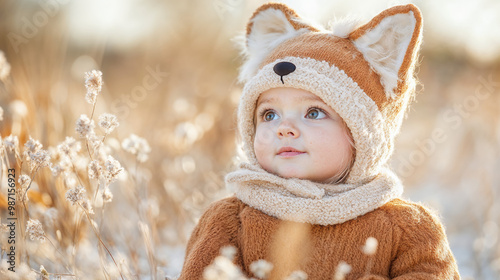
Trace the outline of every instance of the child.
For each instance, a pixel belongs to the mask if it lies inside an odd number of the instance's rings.
[[[226,181],[235,191],[235,196],[213,203],[201,218],[188,243],[185,262],[180,279],[201,279],[205,268],[220,254],[220,249],[228,245],[236,248],[234,262],[249,277],[256,277],[249,265],[261,259],[274,265],[268,279],[284,279],[295,271],[304,271],[310,279],[331,279],[335,278],[357,279],[460,279],[443,227],[437,217],[421,205],[401,199],[402,185],[394,173],[388,169],[388,161],[408,103],[414,96],[415,81],[413,74],[422,32],[421,12],[413,5],[397,6],[386,10],[361,27],[338,23],[329,32],[313,26],[300,19],[296,13],[283,4],[265,4],[254,13],[247,27],[247,60],[241,70],[240,77],[245,83],[238,111],[238,124],[248,162],[242,164],[239,169],[227,175]]]

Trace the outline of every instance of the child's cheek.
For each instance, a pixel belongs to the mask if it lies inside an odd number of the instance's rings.
[[[266,123],[262,123],[257,126],[255,139],[254,142],[254,148],[256,153],[257,153],[257,149],[262,149],[269,148],[269,146],[273,143],[273,139],[274,133],[270,125]]]
[[[269,155],[273,154],[272,150],[274,149],[272,145],[273,141],[273,132],[268,126],[264,124],[257,127],[254,143],[254,152],[259,163],[266,170],[268,163],[268,159]]]

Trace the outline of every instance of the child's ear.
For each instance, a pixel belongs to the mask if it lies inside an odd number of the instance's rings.
[[[283,4],[275,3],[269,3],[263,5],[255,11],[247,26],[246,39],[246,45],[243,51],[247,57],[247,61],[243,65],[240,71],[239,79],[243,82],[251,78],[257,71],[260,65],[265,58],[273,49],[286,40],[294,37],[306,32],[319,30],[306,23],[299,17],[295,11]]]
[[[353,31],[349,36],[355,45],[376,72],[380,75],[381,83],[384,86],[387,98],[395,98],[397,94],[405,91],[406,80],[411,79],[416,61],[422,35],[422,19],[421,14],[418,8],[411,4],[393,7],[384,11],[375,17],[368,23]]]

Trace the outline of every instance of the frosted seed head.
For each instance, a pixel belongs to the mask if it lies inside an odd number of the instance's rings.
[[[77,153],[81,150],[81,144],[78,140],[77,142],[73,137],[66,137],[64,141],[62,143],[57,146],[57,150],[62,154],[69,156],[72,156]]]
[[[83,114],[82,114],[76,122],[76,127],[75,129],[78,134],[80,138],[84,138],[88,137],[91,133],[93,133],[95,125],[94,126],[94,121],[89,119],[87,115]]]
[[[22,189],[23,189],[27,188],[31,179],[28,175],[24,174],[19,177],[18,181]]]
[[[93,160],[89,163],[88,168],[88,172],[89,178],[94,179],[98,179],[102,176],[103,172],[103,169],[99,162],[97,160]]]
[[[86,72],[85,75],[85,86],[87,90],[86,97],[86,101],[91,104],[94,105],[96,101],[97,97],[97,95],[101,93],[103,83],[102,78],[102,72],[98,70],[91,70],[93,71]]]
[[[250,264],[250,271],[257,277],[261,279],[266,279],[269,275],[273,268],[273,264],[262,259],[255,261]]]
[[[44,232],[43,230],[42,225],[39,220],[33,219],[29,219],[28,223],[27,221],[27,226],[26,231],[29,235],[31,240],[40,240],[38,241],[44,242],[45,240]]]
[[[346,275],[350,273],[352,268],[351,267],[350,265],[343,261],[341,261],[338,265],[335,272],[334,279],[335,280],[344,280]]]
[[[210,265],[205,268],[203,275],[203,279],[208,280],[219,280],[221,279],[242,280],[246,279],[242,273],[239,267],[235,265],[232,261],[224,256],[217,256],[214,260]]]
[[[18,137],[11,134],[7,137],[3,139],[3,143],[5,148],[10,152],[14,152],[17,148],[19,146],[19,142]]]
[[[103,192],[102,195],[103,201],[104,203],[108,203],[112,201],[113,197],[113,195],[111,191],[110,191],[108,187],[106,187]]]
[[[35,153],[41,149],[42,149],[43,146],[38,140],[34,139],[30,136],[28,141],[26,142],[24,146],[25,148],[25,153],[31,154]]]
[[[32,168],[36,167],[35,166],[39,168],[50,166],[50,160],[51,158],[49,152],[46,150],[44,150],[42,149],[31,155],[30,156],[30,157],[32,161]]]
[[[115,160],[112,156],[109,155],[106,160],[104,166],[105,170],[105,174],[106,180],[108,184],[115,181],[119,175],[123,170],[119,161]]]
[[[36,168],[40,168],[49,166],[51,157],[48,151],[42,149],[42,145],[39,141],[34,139],[30,136],[29,140],[24,145],[25,149],[23,153],[26,160],[29,164],[32,171]]]
[[[291,273],[285,280],[307,280],[308,278],[308,274],[303,271],[299,270]]]
[[[221,255],[225,257],[230,260],[234,259],[234,258],[236,254],[236,248],[233,246],[225,246],[220,249],[220,251]]]
[[[99,118],[99,125],[105,132],[107,134],[111,133],[115,128],[119,126],[119,123],[117,118],[115,115],[107,113],[103,113]]]
[[[122,143],[122,148],[126,151],[136,156],[138,161],[140,162],[144,162],[148,159],[148,155],[151,151],[151,149],[146,139],[139,137],[135,134],[131,134],[128,138],[124,139]]]
[[[85,199],[86,191],[82,186],[77,186],[77,187],[70,189],[66,192],[66,199],[74,205],[74,204],[84,200]]]
[[[378,245],[378,241],[377,239],[373,237],[368,237],[365,244],[363,247],[363,253],[370,256],[375,254],[377,250]]]

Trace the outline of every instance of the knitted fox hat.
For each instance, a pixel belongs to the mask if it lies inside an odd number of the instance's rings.
[[[247,26],[245,53],[248,57],[240,70],[240,81],[245,83],[238,111],[238,124],[243,143],[243,148],[251,164],[258,164],[253,148],[255,129],[253,121],[257,101],[260,94],[271,88],[288,87],[306,90],[318,96],[341,116],[346,123],[353,137],[356,150],[355,160],[346,183],[351,184],[363,184],[375,178],[386,164],[392,154],[394,139],[399,130],[407,105],[413,96],[416,82],[413,74],[422,33],[422,18],[419,9],[412,4],[392,7],[382,12],[367,23],[359,27],[346,24],[334,24],[331,31],[309,25],[285,4],[269,3],[262,6],[255,11]]]

